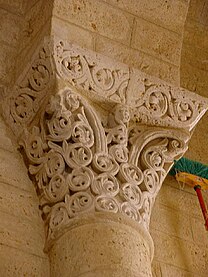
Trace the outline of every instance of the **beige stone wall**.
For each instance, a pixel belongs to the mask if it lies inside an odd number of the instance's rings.
[[[150,74],[175,84],[179,84],[179,72],[183,33],[183,28],[185,21],[189,1],[181,0],[170,1],[156,0],[143,1],[131,0],[122,0],[118,1],[114,0],[83,0],[85,1],[77,0],[55,0],[54,5],[52,25],[54,26],[54,32],[71,40],[78,43],[82,46],[86,47],[142,70]]]
[[[208,254],[207,250],[208,242],[208,235],[204,226],[204,222],[198,202],[194,190],[186,187],[181,190],[179,184],[177,184],[173,177],[168,176],[158,196],[152,216],[150,231],[155,244],[155,255],[153,263],[153,273],[155,277],[166,276],[181,276],[185,277],[192,276],[207,276],[208,268]]]
[[[208,253],[207,249],[208,243],[208,232],[205,230],[203,218],[194,190],[185,186],[182,191],[173,177],[168,176],[158,196],[152,218],[151,231],[155,245],[155,258],[153,264],[153,273],[157,276],[207,276],[208,268]],[[207,28],[208,2],[205,0],[191,0],[184,28],[183,41],[180,69],[180,85],[188,89],[206,97],[208,96],[207,90],[208,80],[208,69],[206,61],[208,59]],[[186,157],[208,164],[208,150],[207,146],[208,133],[207,116],[206,114],[197,127],[190,142]],[[208,206],[208,193],[204,192],[206,203]]]
[[[21,69],[24,59],[28,59],[29,49],[43,36],[51,33],[108,56],[169,82],[183,86],[204,96],[208,96],[208,41],[207,0],[191,0],[189,5],[189,0],[122,0],[118,1],[114,0],[32,0],[28,1],[20,0],[10,1],[0,0],[0,15],[1,19],[0,36],[0,88],[13,82]],[[0,132],[0,157],[4,180],[0,179],[0,217],[2,222],[0,236],[0,257],[3,261],[4,267],[3,276],[19,276],[24,273],[28,276],[48,276],[48,261],[42,251],[44,238],[41,222],[38,216],[36,197],[23,165],[21,169],[24,173],[24,180],[19,177],[17,167],[20,158],[15,149],[11,150],[10,142]],[[155,258],[153,264],[153,272],[155,277],[166,276],[207,276],[208,268],[208,234],[205,230],[203,220],[196,196],[192,190],[187,188],[180,190],[178,185],[172,177],[168,177],[157,199],[153,213],[151,227],[151,231],[155,244]],[[208,149],[206,145],[208,129],[207,115],[197,129],[193,137],[187,157],[208,163]],[[10,257],[15,257],[17,263],[10,263]],[[32,272],[24,271],[29,263]],[[51,21],[52,6],[54,3],[53,16]],[[1,129],[5,128],[2,124]]]
[[[181,62],[181,76],[180,78],[181,86],[193,91],[203,96],[208,96],[208,2],[204,0],[200,0],[196,1],[192,0],[190,3],[190,6],[185,25],[184,35],[184,39],[182,51]],[[190,150],[187,154],[189,158],[196,159],[207,164],[208,162],[208,148],[205,147],[207,138],[208,128],[207,122],[208,118],[207,114],[200,123],[192,139],[190,146]]]
[[[28,57],[30,50],[36,44],[36,41],[45,35],[49,35],[51,13],[53,1],[33,0],[28,1],[22,0],[8,1],[0,0],[0,16],[1,20],[0,31],[0,93],[3,89],[3,86],[11,85],[16,79],[20,73],[24,64],[26,58],[28,62]]]
[[[3,122],[2,118],[0,118],[0,203],[0,262],[0,276],[11,277],[18,276],[30,276],[45,277],[49,276],[49,263],[48,258],[43,252],[45,237],[43,225],[38,208],[38,201],[34,187],[28,176],[27,171],[20,154],[17,150],[15,145],[10,137],[8,130]]]
[[[38,208],[38,201],[34,187],[28,176],[26,167],[20,154],[17,150],[17,146],[14,143],[14,134],[10,134],[1,117],[0,118],[0,222],[0,276],[34,276],[41,277],[49,276],[49,263],[48,258],[43,252],[45,236],[42,222]],[[19,69],[20,64],[18,64],[17,59],[23,48],[23,38],[28,38],[29,26],[29,20],[25,17],[32,14],[35,18],[34,8],[41,1],[23,1],[19,0],[13,1],[8,1],[0,0],[0,16],[1,20],[0,29],[0,93],[4,91],[3,87],[7,87],[13,83],[16,77],[15,71]]]

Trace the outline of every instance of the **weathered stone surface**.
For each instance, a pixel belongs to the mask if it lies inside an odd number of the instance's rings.
[[[89,221],[90,224],[82,224],[70,230],[58,240],[51,250],[50,252],[51,268],[51,277],[56,277],[61,271],[63,277],[72,276],[117,276],[132,277],[141,276],[150,277],[151,273],[149,260],[148,245],[147,240],[143,238],[142,233],[139,236],[140,229],[134,229],[131,225],[129,226],[121,222],[113,222],[109,214],[109,219],[104,219],[99,222],[99,218]]]
[[[132,47],[145,52],[149,54],[176,65],[178,66],[180,63],[180,55],[182,44],[182,38],[181,36],[166,29],[155,25],[142,19],[136,19],[135,29],[131,44]]]
[[[159,261],[154,260],[152,265],[153,277],[161,277],[165,276],[172,277],[196,277],[198,276],[197,273],[195,274],[182,269],[178,267],[173,266],[169,264],[166,264],[162,262],[157,262]],[[204,277],[207,275],[201,274],[200,275],[200,276]]]
[[[93,32],[91,32],[67,21],[63,20],[60,19],[54,16],[52,20],[52,35],[55,35],[56,37],[60,37],[60,39],[67,40],[73,43],[75,43],[81,46],[82,47],[93,50],[94,46],[94,37]]]
[[[17,14],[21,14],[20,15],[24,13],[26,8],[26,4],[25,0],[0,0],[0,8],[2,8]],[[33,0],[32,1],[33,3]]]
[[[14,76],[15,62],[16,51],[11,47],[5,44],[1,43],[0,44],[0,83],[5,85],[13,81]]]
[[[155,57],[139,50],[133,49],[112,40],[103,37],[97,36],[95,44],[96,51],[102,54],[113,58],[123,63],[125,63],[131,66],[141,70],[146,73],[176,85],[178,85],[180,80],[179,71],[179,67],[167,62],[163,61],[157,57]]]
[[[196,70],[200,69],[201,70],[206,71],[208,75],[208,48],[206,49],[200,49],[200,52],[198,47],[192,43],[191,45],[189,44],[184,45],[184,48],[182,54],[182,58],[184,61],[186,63],[192,66]]]
[[[0,141],[0,148],[8,151],[13,152],[15,151],[18,145],[16,143],[14,139],[12,141],[13,134],[5,124],[2,117],[0,115],[0,128],[1,132]]]
[[[5,10],[0,8],[0,16],[1,20],[0,31],[0,40],[1,42],[5,42],[11,46],[16,47],[18,47],[20,32],[22,32],[24,29],[24,20],[23,18],[19,16],[15,16],[15,15]],[[12,29],[11,27],[12,25]]]
[[[208,49],[208,28],[202,24],[193,20],[190,19],[186,21],[184,33],[184,38],[185,46],[186,48],[186,44],[191,45],[189,46],[193,45],[199,48],[204,49]]]
[[[184,63],[181,72],[181,86],[186,88],[197,93],[201,95],[207,95],[207,90],[208,86],[207,81],[208,75],[208,71],[198,69],[192,65],[191,65],[188,63]],[[194,60],[193,62],[190,63],[194,63]]]
[[[207,113],[199,124],[196,129],[196,132],[194,133],[190,142],[190,151],[188,151],[186,155],[189,159],[196,160],[196,157],[199,162],[206,164],[208,163],[207,159],[208,155],[208,148],[206,147],[206,143],[208,130],[208,126],[207,124],[208,120],[208,116]],[[207,192],[205,192],[205,194],[206,196]]]
[[[25,16],[26,27],[25,28],[21,36],[21,41],[20,48],[21,50],[27,46],[30,45],[30,49],[33,42],[34,38],[38,36],[42,32],[43,32],[45,36],[50,34],[50,24],[47,24],[49,20],[50,23],[52,13],[53,1],[49,1],[39,0],[38,2],[29,9]]]
[[[16,149],[15,143],[10,149],[12,143],[6,127],[1,118],[0,125],[1,129],[0,136],[0,218],[1,222],[0,227],[0,276],[36,276],[49,277],[49,262],[48,258],[43,252],[45,238],[43,224],[41,220],[38,208],[38,200],[31,182],[28,176],[26,168],[20,155]]]
[[[36,255],[29,254],[24,251],[18,250],[18,249],[7,246],[1,244],[0,249],[1,264],[0,265],[0,272],[1,276],[12,277],[26,276],[37,277],[49,277],[50,275],[49,263],[47,258],[43,258]]]
[[[75,0],[55,0],[53,14],[72,23],[76,24],[84,28],[123,43],[129,46],[133,21],[133,17],[126,13],[118,10],[100,1],[92,0],[85,1]]]
[[[152,229],[151,228],[170,235],[171,236],[177,237],[183,239],[191,241],[193,240],[192,233],[191,224],[191,220],[187,214],[177,210],[174,210],[168,207],[161,205],[159,205],[153,208],[151,224],[150,225],[150,230]]]
[[[42,0],[28,0],[30,1],[24,0],[0,0],[0,8],[1,8],[8,11],[9,12],[13,13],[11,14],[16,14],[20,16],[24,15],[28,10],[32,8],[32,6],[37,2]]]
[[[200,247],[207,249],[208,247],[208,238],[206,228],[205,230],[204,219],[202,214],[202,212],[200,217],[195,217],[191,218],[191,225],[193,236],[193,241],[197,242]],[[206,195],[208,193],[204,192],[203,193],[206,204],[208,203]],[[198,207],[199,209],[199,204]]]
[[[13,151],[12,153],[6,151],[0,147],[0,182],[9,184],[17,188],[29,191],[33,190],[32,183],[28,178],[28,175],[27,170],[20,156],[20,154],[16,153],[14,155]]]
[[[196,196],[192,194],[176,188],[168,186],[169,185],[164,185],[161,189],[158,195],[158,202],[165,206],[167,206],[173,209],[187,213],[187,217],[189,215],[197,216],[201,216],[201,210],[196,208],[189,208],[192,207],[198,207],[198,201]]]
[[[43,252],[43,247],[45,238],[44,234],[39,225],[41,222],[32,224],[23,218],[20,218],[15,215],[13,215],[0,211],[1,224],[0,227],[0,241],[3,245],[18,249],[27,253],[33,254],[42,257],[46,260],[46,256]]]
[[[1,183],[0,186],[0,207],[3,212],[17,216],[19,218],[23,218],[27,220],[37,224],[41,224],[40,214],[38,210],[38,204],[37,199],[34,194],[19,189],[4,183]]]
[[[179,267],[183,269],[188,270],[199,275],[197,276],[202,276],[206,274],[208,269],[208,262],[207,249],[201,247],[194,242],[190,242],[186,240],[182,240],[172,237],[161,232],[152,230],[152,236],[155,243],[155,258],[158,260],[171,265]]]
[[[204,23],[202,19],[202,14],[204,15],[203,11],[204,12],[205,11],[206,1],[204,0],[193,0],[189,2],[191,3],[190,4],[188,12],[188,17],[195,20],[195,21],[199,22]]]
[[[174,0],[163,1],[165,0],[156,0],[158,1],[152,0],[145,1],[131,0],[128,1],[124,0],[103,0],[114,6],[123,9],[136,16],[144,19],[155,24],[155,25],[159,25],[173,31],[178,33],[182,33],[188,7],[189,1]]]

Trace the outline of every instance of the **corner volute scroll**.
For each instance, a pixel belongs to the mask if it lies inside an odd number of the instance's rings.
[[[36,187],[46,231],[46,251],[73,223],[74,219],[89,214],[108,213],[121,214],[137,222],[144,230],[148,231],[151,212],[155,199],[165,177],[174,161],[182,156],[187,149],[192,130],[207,109],[208,101],[204,98],[182,89],[174,87],[162,81],[91,51],[82,49],[78,46],[55,39],[50,47],[45,46],[38,50],[32,63],[29,64],[28,69],[18,81],[13,94],[8,97],[9,108],[4,110],[8,122],[14,132],[18,135],[20,144],[26,157],[30,175]]]

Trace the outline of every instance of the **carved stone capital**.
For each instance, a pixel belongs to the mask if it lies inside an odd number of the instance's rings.
[[[5,102],[7,106],[4,110],[8,123],[17,135],[26,155],[30,174],[34,181],[40,201],[40,207],[46,227],[47,248],[70,227],[74,219],[84,214],[103,213],[120,213],[132,219],[148,230],[151,212],[155,199],[164,179],[175,159],[180,158],[187,149],[191,131],[207,109],[208,101],[204,98],[180,88],[176,88],[160,80],[147,75],[92,52],[80,48],[62,41],[48,42],[35,53],[32,63],[28,65],[26,72],[22,74]]]

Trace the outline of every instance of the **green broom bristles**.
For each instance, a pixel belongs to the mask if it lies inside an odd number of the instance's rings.
[[[200,177],[207,179],[208,179],[208,166],[205,165],[199,162],[187,159],[187,158],[182,157],[180,160],[176,161],[175,162],[169,173],[169,174],[173,176],[177,174],[179,172],[184,172],[199,176]]]

